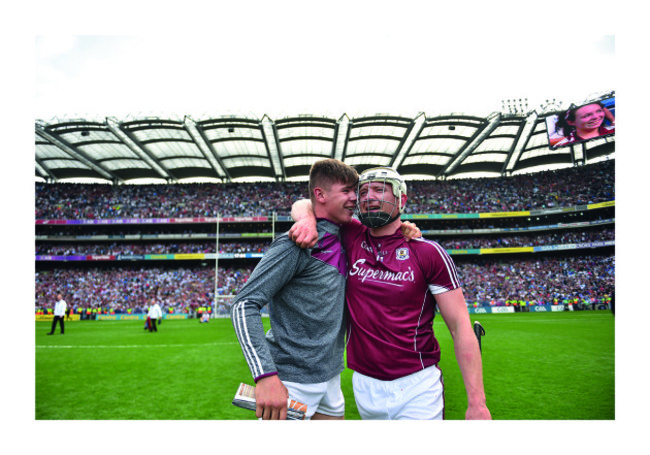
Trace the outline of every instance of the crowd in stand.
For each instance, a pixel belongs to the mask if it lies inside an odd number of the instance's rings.
[[[220,184],[136,185],[36,184],[35,219],[185,218],[223,216],[252,216],[289,215],[292,203],[307,196],[307,183],[253,183],[249,184]],[[35,301],[37,309],[53,308],[58,293],[63,293],[69,305],[76,311],[80,308],[102,308],[117,312],[143,312],[153,298],[167,311],[186,312],[213,305],[215,297],[214,267],[153,267],[148,265],[105,268],[58,268],[36,271]],[[454,180],[422,182],[409,182],[409,199],[405,213],[475,213],[530,210],[563,207],[614,200],[614,161],[606,161],[598,164],[555,171],[497,179]],[[599,255],[568,257],[526,257],[510,259],[459,256],[456,261],[468,304],[476,306],[501,306],[513,301],[523,301],[529,304],[562,303],[571,299],[594,299],[611,294],[614,288],[614,257]],[[614,240],[614,228],[608,226],[596,229],[569,229],[531,233],[466,236],[436,236],[435,240],[447,249],[465,249],[534,246]],[[139,254],[214,253],[215,241],[108,241],[103,243],[91,242],[36,242],[36,255]],[[243,268],[220,268],[216,293],[221,296],[234,296],[248,278],[254,266]],[[270,240],[220,242],[220,253],[265,252]],[[466,227],[476,229],[481,220]],[[496,225],[500,220],[488,220]]]
[[[180,230],[172,231],[169,222],[157,225],[145,224],[135,224],[128,226],[133,229],[127,231],[123,229],[124,225],[116,225],[104,226],[103,230],[95,229],[95,225],[76,225],[72,224],[60,225],[48,224],[36,226],[36,234],[51,237],[74,237],[78,240],[83,240],[92,236],[109,235],[113,238],[128,238],[125,236],[153,236],[176,235],[188,236],[198,234],[209,235],[214,237],[215,227],[213,223],[196,223],[186,224],[187,228]],[[220,237],[236,236],[244,232],[248,234],[271,234],[272,230],[267,222],[262,222],[256,225],[243,222],[238,222],[227,229],[220,228]],[[143,229],[139,229],[140,226],[147,226]]]
[[[587,301],[607,295],[611,296],[615,283],[615,261],[613,256],[594,256],[530,258],[525,260],[515,259],[479,259],[456,261],[468,305],[488,306],[492,305],[501,306],[512,300],[523,300],[530,305],[543,304],[554,304],[554,298],[559,303],[576,298]]]
[[[585,231],[567,230],[548,233],[515,235],[448,237],[443,236],[434,240],[438,241],[445,249],[505,248],[594,242],[608,240],[614,240],[615,232],[614,228],[602,228]],[[122,242],[91,244],[85,243],[59,242],[40,242],[36,244],[36,255],[61,255],[65,256],[86,255],[132,255],[157,254],[214,253],[216,246],[214,241],[189,241],[182,243],[171,242],[165,243],[138,243]],[[270,240],[265,242],[225,242],[219,244],[219,253],[265,253],[270,244]]]
[[[135,243],[121,242],[97,244],[77,243],[36,243],[36,255],[61,255],[65,256],[84,255],[132,255],[155,254],[194,254],[199,253],[206,254],[215,252],[216,246],[214,241],[190,241],[181,243]],[[266,242],[237,242],[219,243],[219,254],[234,253],[265,253],[271,242]]]
[[[58,184],[36,183],[35,219],[101,219],[124,218],[186,218],[224,216],[271,216],[274,212],[281,216],[289,216],[292,203],[308,196],[306,182],[274,183],[266,183],[146,185]],[[532,210],[571,206],[615,200],[614,181],[615,170],[614,161],[605,161],[591,165],[496,179],[492,178],[409,182],[409,199],[405,213],[477,213]]]
[[[37,308],[52,308],[59,292],[64,294],[69,305],[75,308],[97,307],[121,313],[129,311],[143,312],[151,299],[156,300],[166,311],[183,312],[194,310],[199,307],[211,307],[214,302],[214,268],[208,267],[174,268],[150,267],[135,268],[125,267],[116,267],[108,269],[89,268],[79,269],[58,269],[36,272],[35,302]],[[503,306],[513,300],[523,300],[529,305],[559,303],[576,298],[588,300],[610,294],[614,289],[614,256],[597,255],[593,256],[507,259],[486,259],[456,260],[458,271],[468,305],[481,306]],[[252,265],[247,268],[219,268],[218,296],[234,296],[247,280],[253,269]]]
[[[599,230],[579,231],[573,230],[539,234],[507,235],[499,235],[468,237],[441,237],[437,239],[438,243],[446,249],[467,249],[528,247],[585,243],[596,242],[615,239],[615,229],[611,228],[597,229]]]
[[[53,308],[58,293],[65,295],[65,300],[75,311],[79,308],[100,308],[125,314],[129,310],[136,313],[145,312],[152,298],[159,303],[164,311],[184,312],[212,306],[214,302],[215,289],[214,268],[208,267],[176,268],[152,267],[133,268],[127,267],[115,267],[109,269],[95,268],[71,269],[67,268],[36,272],[35,300],[37,309]],[[219,268],[219,281],[217,294],[221,296],[235,295],[248,278],[253,268]]]
[[[480,213],[536,210],[596,203],[615,199],[614,161],[606,161],[592,165],[497,179],[489,178],[420,182],[410,185],[409,200],[406,207],[406,213]]]
[[[218,214],[223,217],[242,216],[270,216],[275,212],[286,215],[290,212],[292,203],[307,196],[306,183],[264,183],[215,184],[205,183],[169,185],[126,185],[116,186],[100,184],[36,184],[36,219],[101,219],[124,218],[179,218],[214,217]]]

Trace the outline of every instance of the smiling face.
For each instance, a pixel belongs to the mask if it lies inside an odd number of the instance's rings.
[[[383,235],[384,229],[389,232],[394,223],[400,223],[401,206],[402,208],[406,201],[406,194],[395,195],[392,184],[384,180],[382,181],[371,181],[360,185],[359,190],[358,200],[359,219],[363,225],[370,227],[374,235]]]
[[[357,201],[356,188],[356,184],[333,183],[327,188],[323,188],[322,194],[323,202],[323,208],[325,212],[325,217],[336,223],[343,224],[350,222],[354,213]]]
[[[363,184],[359,189],[359,209],[361,213],[376,212],[385,212],[392,216],[399,211],[398,205],[394,194],[390,185],[383,182],[378,181]]]
[[[324,159],[314,163],[310,169],[309,186],[310,197],[316,218],[326,218],[333,222],[343,224],[351,221],[355,208],[357,198],[355,192],[358,181],[358,175],[355,169],[339,160],[335,159]]]
[[[359,219],[365,226],[375,229],[391,225],[399,219],[406,202],[406,184],[399,174],[391,167],[376,167],[364,171],[359,177],[358,203]]]
[[[600,127],[605,117],[605,113],[602,107],[597,104],[591,104],[581,107],[575,111],[575,120],[566,122],[575,127],[579,135],[583,137],[587,133],[592,132]]]

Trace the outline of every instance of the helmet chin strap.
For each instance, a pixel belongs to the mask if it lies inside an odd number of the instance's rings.
[[[377,228],[385,226],[391,223],[400,217],[399,210],[395,216],[391,216],[395,210],[396,206],[397,205],[381,200],[382,201],[376,200],[384,204],[390,204],[394,206],[390,213],[385,212],[381,210],[375,211],[361,212],[359,207],[359,219],[362,224],[368,227],[373,228]],[[370,199],[365,202],[369,203]]]
[[[360,222],[366,226],[372,228],[377,228],[385,226],[391,223],[397,219],[399,215],[390,218],[390,214],[383,212],[377,213],[360,213],[359,218]]]

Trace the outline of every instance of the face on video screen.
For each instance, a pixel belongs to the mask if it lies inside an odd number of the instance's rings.
[[[547,132],[551,149],[587,141],[596,138],[615,134],[615,97],[609,99],[596,101],[577,106],[573,105],[569,108],[546,118]]]

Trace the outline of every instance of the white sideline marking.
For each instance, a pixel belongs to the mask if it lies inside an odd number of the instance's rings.
[[[539,318],[526,320],[522,319],[509,319],[499,320],[498,323],[524,323],[528,322],[532,323],[541,322],[556,322],[560,323],[566,321],[575,321],[577,320],[589,322],[589,321],[596,320],[613,319],[613,316],[609,315],[594,315],[587,318],[573,317],[569,318],[569,317],[561,319],[556,319],[552,316],[548,318]],[[471,315],[469,316],[476,316],[477,314]],[[478,313],[478,317],[482,316]]]
[[[71,345],[36,345],[35,348],[56,349],[72,349],[76,348],[85,349],[94,349],[131,348],[159,348],[182,347],[207,346],[239,344],[235,342],[225,342],[223,343],[209,343],[200,345],[196,344],[179,344],[171,345],[167,344],[161,345],[84,345],[75,346]]]

